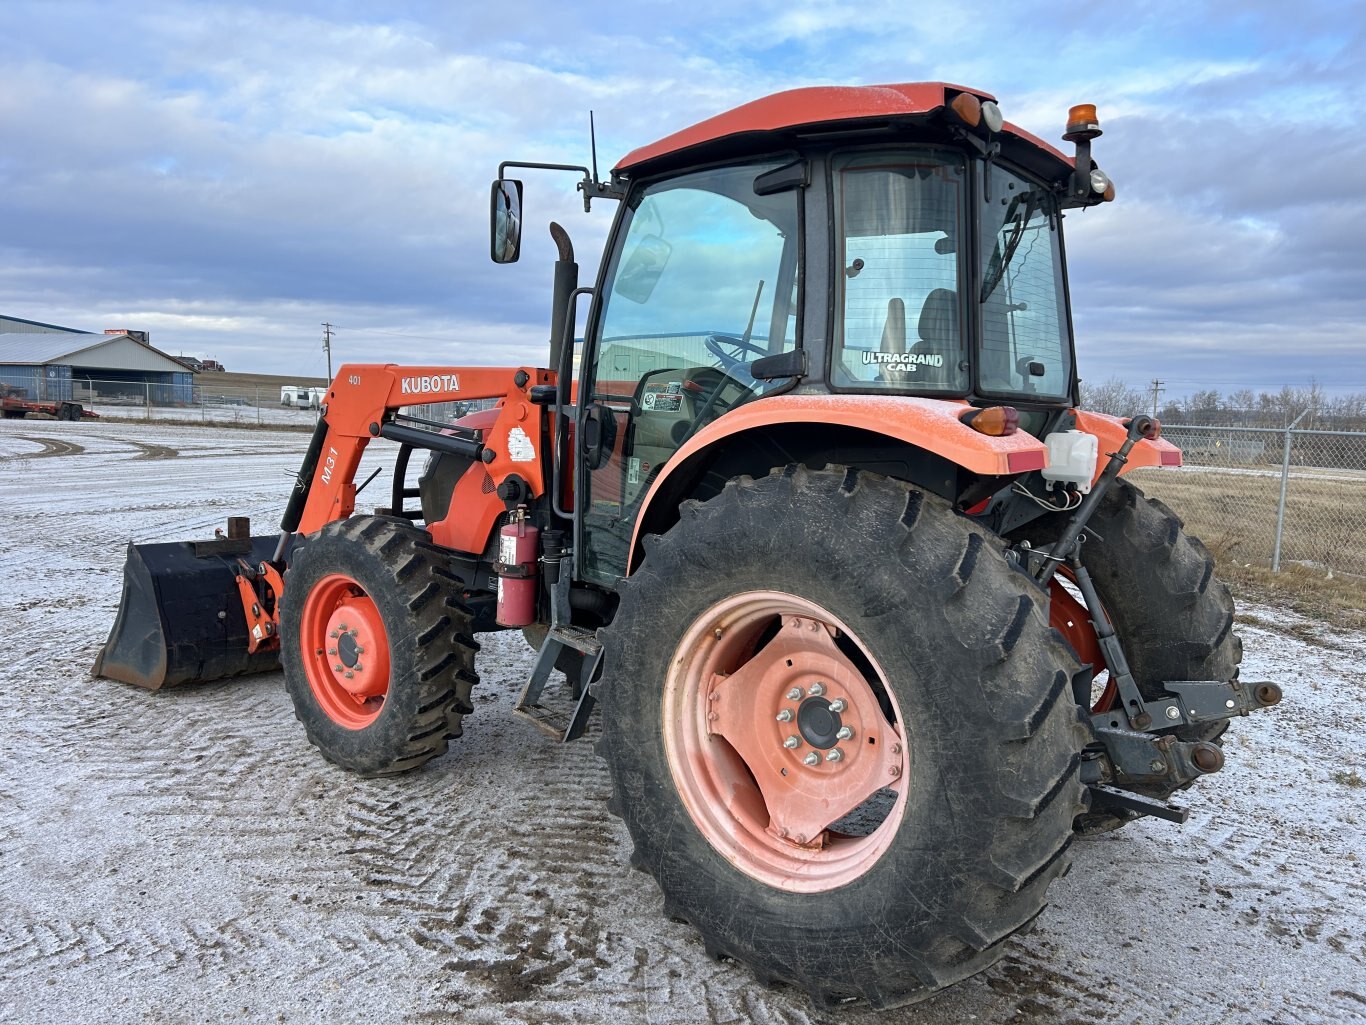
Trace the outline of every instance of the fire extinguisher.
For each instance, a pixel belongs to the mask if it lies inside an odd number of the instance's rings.
[[[528,521],[526,506],[519,506],[512,514],[512,519],[499,530],[499,552],[495,570],[498,577],[496,619],[499,625],[511,627],[526,626],[536,622],[537,575],[537,561],[539,549],[539,529]]]

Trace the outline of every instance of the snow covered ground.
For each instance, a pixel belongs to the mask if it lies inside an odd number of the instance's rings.
[[[1277,630],[1246,627],[1244,678],[1281,681],[1287,696],[1281,709],[1234,723],[1227,769],[1187,794],[1193,817],[1184,828],[1150,820],[1075,847],[1075,865],[1032,934],[1014,940],[1000,965],[920,1006],[889,1012],[815,1013],[800,993],[761,989],[743,967],[709,961],[692,929],[665,921],[654,882],[626,867],[626,833],[606,811],[607,777],[588,742],[558,747],[508,715],[531,655],[517,634],[486,637],[475,713],[448,756],[403,779],[360,781],[328,765],[307,746],[276,674],[153,694],[87,675],[117,607],[125,542],[205,537],[230,514],[251,514],[259,534],[272,532],[308,435],[158,424],[13,421],[0,424],[0,559],[8,592],[0,612],[0,650],[10,678],[0,718],[0,1022],[222,1022],[803,1022],[1284,1023],[1366,1021],[1366,788],[1362,790],[1366,636],[1341,634],[1270,608],[1246,609]],[[360,504],[384,504],[388,488],[381,477]]]

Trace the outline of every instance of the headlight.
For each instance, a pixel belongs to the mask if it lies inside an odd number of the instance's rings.
[[[1090,174],[1090,184],[1093,191],[1102,194],[1106,192],[1111,186],[1111,181],[1105,173],[1098,168],[1092,170]]]

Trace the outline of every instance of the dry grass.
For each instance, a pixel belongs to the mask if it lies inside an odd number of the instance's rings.
[[[1221,576],[1243,597],[1286,605],[1300,614],[1349,630],[1366,629],[1366,473],[1345,470],[1323,471],[1293,469],[1289,483],[1280,573],[1271,572],[1280,484],[1279,471],[1224,472],[1193,467],[1179,472],[1148,471],[1135,474],[1134,480],[1147,494],[1166,502],[1185,523],[1187,531],[1203,540],[1214,555]]]
[[[1184,521],[1188,529],[1225,558],[1251,567],[1271,565],[1280,488],[1280,472],[1267,470],[1237,472],[1189,467],[1180,471],[1148,471],[1135,474],[1133,479],[1146,493],[1167,503]],[[1366,471],[1318,471],[1293,469],[1289,482],[1281,563],[1314,562],[1338,572],[1366,577]]]
[[[1185,523],[1187,531],[1203,540],[1215,557],[1220,575],[1240,597],[1285,605],[1304,616],[1350,630],[1366,629],[1366,525],[1362,520],[1366,506],[1366,475],[1337,470],[1332,475],[1294,471],[1290,480],[1280,573],[1271,572],[1280,481],[1278,473],[1229,473],[1191,469],[1177,473],[1157,471],[1135,474],[1135,482],[1149,495],[1166,502]]]
[[[1284,566],[1280,573],[1272,573],[1269,568],[1245,566],[1238,562],[1222,559],[1215,553],[1219,574],[1233,589],[1236,596],[1262,602],[1284,605],[1303,616],[1319,620],[1337,629],[1360,631],[1366,630],[1366,580],[1340,576],[1328,577],[1324,572],[1294,565]]]

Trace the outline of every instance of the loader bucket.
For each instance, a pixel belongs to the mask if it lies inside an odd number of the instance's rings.
[[[129,545],[124,570],[124,589],[114,625],[94,664],[91,674],[153,689],[279,669],[278,650],[248,654],[248,631],[236,581],[239,557],[252,566],[271,558],[278,539],[276,535],[229,540]]]

